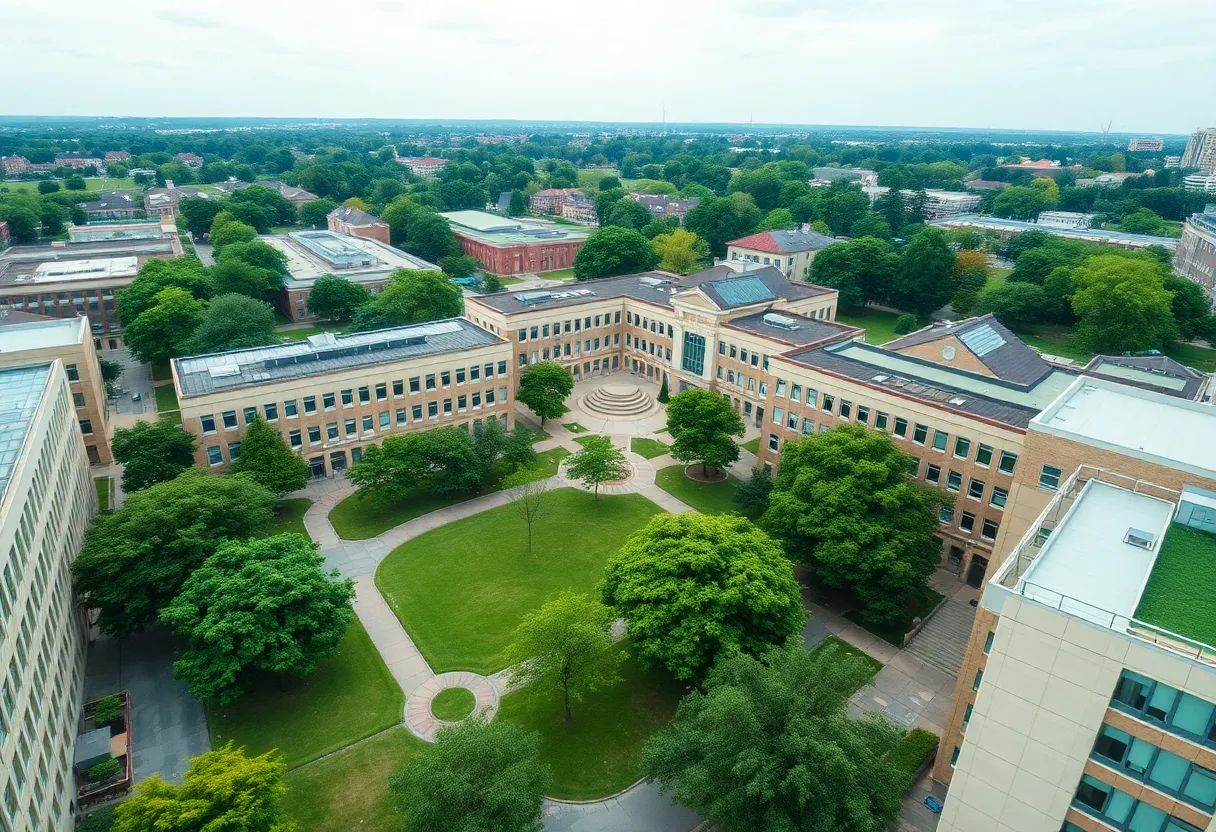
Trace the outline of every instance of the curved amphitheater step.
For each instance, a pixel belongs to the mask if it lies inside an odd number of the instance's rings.
[[[580,402],[581,408],[590,413],[607,417],[640,417],[650,414],[658,406],[650,396],[635,385],[627,384],[606,384],[583,396]]]
[[[912,640],[905,649],[906,653],[955,678],[959,675],[977,609],[954,601],[947,601]]]

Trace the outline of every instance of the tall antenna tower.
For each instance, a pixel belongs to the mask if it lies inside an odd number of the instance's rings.
[[[1101,129],[1102,139],[1104,145],[1107,141],[1108,135],[1113,124],[1113,120],[1110,120],[1105,127],[1099,125]]]

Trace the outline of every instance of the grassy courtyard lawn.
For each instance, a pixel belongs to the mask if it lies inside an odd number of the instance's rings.
[[[113,190],[128,190],[136,188],[133,178],[117,178],[85,177],[86,191]],[[0,190],[6,189],[13,193],[20,192],[38,193],[37,188],[40,180],[27,180],[25,181],[0,181]],[[80,191],[66,191],[63,180],[51,180],[56,182],[62,187],[60,192],[75,193]]]
[[[158,412],[163,413],[168,413],[180,410],[174,386],[172,383],[159,385],[154,389]]]
[[[272,523],[272,534],[293,532],[309,537],[304,524],[304,516],[307,510],[311,505],[311,500],[304,498],[278,500],[275,510],[275,514]]]
[[[369,499],[365,499],[356,493],[342,500],[329,512],[329,520],[340,538],[347,540],[359,540],[372,538],[398,525],[426,514],[474,498],[480,494],[437,495],[421,491],[412,496],[377,510]],[[570,454],[565,448],[556,448],[537,454],[537,464],[529,481],[544,479],[556,475],[561,458]],[[497,485],[488,491],[499,490]]]
[[[573,720],[568,726],[564,721],[561,693],[556,687],[532,685],[503,697],[496,719],[514,722],[539,731],[543,739],[541,759],[550,765],[554,779],[548,795],[562,799],[581,800],[600,798],[620,791],[638,780],[642,775],[640,760],[642,748],[650,736],[670,721],[686,686],[661,668],[645,671],[630,657],[621,666],[621,682],[587,695],[583,700],[572,704]]]
[[[846,654],[863,659],[871,668],[871,675],[875,675],[883,666],[882,662],[870,656],[865,652],[834,635],[829,635],[814,648],[811,652],[816,654],[833,645],[837,646]]]
[[[526,528],[513,505],[498,507],[429,531],[399,546],[379,565],[375,583],[435,672],[465,670],[488,674],[507,666],[501,654],[522,616],[565,588],[592,594],[608,557],[620,547],[628,535],[661,511],[642,495],[601,496],[597,503],[590,494],[571,488],[553,489],[533,530],[533,552],[526,549]]]
[[[253,756],[278,747],[289,769],[399,723],[403,717],[404,696],[358,620],[354,620],[334,655],[320,663],[313,673],[295,680],[264,679],[255,681],[241,698],[228,706],[210,702],[205,709],[213,748],[231,740]]]
[[[1210,576],[1216,573],[1216,535],[1172,523],[1167,532],[1134,617],[1149,624],[1209,645],[1216,645],[1216,598],[1213,594]]]
[[[1093,353],[1077,345],[1069,327],[1049,325],[1042,325],[1033,328],[1017,331],[1017,335],[1029,345],[1046,353],[1072,359],[1082,365],[1086,363],[1093,357]],[[1216,349],[1182,343],[1172,345],[1164,351],[1166,355],[1186,365],[1204,372],[1216,372]]]
[[[94,479],[99,508],[104,511],[109,509],[110,505],[110,477],[96,477]]]
[[[572,422],[570,423],[563,423],[563,426],[569,431],[576,434],[581,433],[588,432],[588,429],[577,422]]]
[[[171,381],[171,372],[169,362],[167,361],[155,361],[151,363],[151,374],[154,382]]]
[[[437,719],[449,722],[455,722],[463,719],[471,714],[476,704],[475,695],[468,688],[455,687],[442,690],[434,698],[431,703],[431,712]]]
[[[741,481],[730,475],[722,482],[706,483],[693,481],[684,473],[685,465],[682,463],[661,469],[656,474],[656,484],[663,490],[700,512],[707,514],[738,513],[733,500],[733,495]]]
[[[863,310],[850,309],[849,314],[837,313],[836,320],[845,324],[865,328],[865,341],[870,344],[882,344],[900,337],[894,331],[895,324],[899,314],[867,308]]]
[[[400,832],[402,819],[387,785],[388,777],[427,745],[400,725],[326,758],[290,772],[283,778],[288,790],[282,802],[287,814],[297,822],[299,829],[311,832],[345,832],[356,829],[366,832]]]
[[[567,268],[538,273],[538,277],[549,280],[574,280],[574,268]]]
[[[859,610],[851,610],[845,613],[843,617],[893,646],[902,649],[904,636],[912,628],[914,619],[918,617],[923,618],[929,614],[944,597],[939,593],[926,586],[920,599],[909,599],[904,617],[897,625],[873,626],[864,623]]]
[[[758,455],[760,447],[760,437],[756,437],[744,443],[740,443],[739,447],[755,455]]]
[[[631,451],[647,459],[652,459],[666,454],[670,450],[670,446],[657,440],[645,438],[635,437],[631,439]]]

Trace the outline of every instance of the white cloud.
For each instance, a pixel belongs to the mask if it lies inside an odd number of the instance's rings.
[[[1115,131],[1182,132],[1216,120],[1206,80],[1216,76],[1216,5],[1183,0],[1158,0],[1149,11],[1140,0],[671,0],[624,0],[593,4],[556,0],[443,0],[345,0],[340,3],[221,0],[185,11],[150,0],[115,0],[111,2],[0,0],[0,71],[7,80],[0,111],[27,114],[656,120],[665,105],[668,121],[760,122],[1093,129],[1113,119]]]

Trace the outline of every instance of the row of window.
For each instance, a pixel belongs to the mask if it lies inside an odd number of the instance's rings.
[[[543,340],[574,332],[580,332],[586,329],[597,328],[621,323],[621,312],[617,310],[614,314],[608,313],[541,324],[517,329],[517,341],[521,343],[531,340]]]
[[[1124,670],[1112,698],[1111,706],[1187,739],[1216,748],[1216,705],[1129,670]]]
[[[545,347],[539,351],[533,350],[530,355],[525,351],[518,352],[518,363],[521,367],[539,361],[555,360],[565,357],[577,357],[583,354],[620,345],[620,333],[610,336],[605,335],[601,343],[601,337],[596,337],[591,339],[568,341],[563,344],[552,346],[552,353],[549,347]]]
[[[1100,731],[1091,756],[1098,761],[1115,769],[1129,778],[1150,784],[1156,789],[1209,813],[1216,808],[1216,773],[1113,726],[1104,724]]]
[[[1125,832],[1202,832],[1194,826],[1170,815],[1146,802],[1137,799],[1089,775],[1083,775],[1073,801],[1073,806],[1115,828]],[[1064,830],[1080,831],[1074,825],[1065,823]]]
[[[663,360],[670,362],[672,357],[672,351],[670,347],[664,347],[654,342],[640,337],[634,338],[628,333],[625,334],[626,346],[635,348]]]
[[[753,350],[749,353],[748,349],[729,342],[718,341],[718,354],[722,357],[728,357],[733,360],[737,360],[752,367],[759,367],[765,371],[769,370],[769,357]]]

